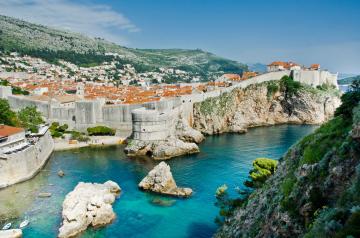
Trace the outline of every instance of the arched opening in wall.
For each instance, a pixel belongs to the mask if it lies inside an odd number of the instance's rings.
[[[147,151],[146,154],[146,156],[152,157],[153,154],[152,151]]]
[[[145,132],[145,129],[142,129],[143,132]]]
[[[185,103],[185,100],[183,100],[183,103]]]
[[[191,102],[191,99],[188,101]]]
[[[72,116],[72,120],[75,121],[76,121],[76,117],[74,116]]]

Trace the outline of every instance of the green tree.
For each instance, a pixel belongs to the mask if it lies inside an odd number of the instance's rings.
[[[249,176],[251,180],[246,180],[245,185],[249,187],[256,188],[261,187],[264,182],[276,171],[276,166],[277,168],[278,161],[266,158],[258,158],[253,161],[253,169],[249,172]]]
[[[338,116],[343,115],[345,119],[346,118],[351,118],[353,109],[355,107],[359,104],[360,100],[360,80],[354,80],[350,87],[350,91],[342,95],[341,97],[342,105],[337,108],[335,112],[335,116]]]
[[[89,134],[91,136],[95,136],[99,135],[97,136],[106,135],[115,135],[115,130],[111,128],[104,126],[95,126],[97,127],[87,128],[88,135]]]
[[[34,133],[38,132],[38,126],[44,122],[41,116],[41,113],[37,111],[35,106],[30,106],[22,109],[18,112],[18,117],[21,126],[29,130]]]
[[[291,97],[298,92],[298,91],[301,87],[301,86],[300,82],[294,81],[292,77],[287,76],[283,76],[280,81],[280,85],[282,90],[285,92],[285,96],[287,97]]]
[[[13,126],[15,126],[17,123],[16,113],[11,110],[8,101],[4,99],[0,99],[0,123],[3,124]]]

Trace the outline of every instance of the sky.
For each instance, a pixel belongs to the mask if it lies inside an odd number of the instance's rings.
[[[323,68],[336,72],[360,74],[360,0],[216,0],[102,0],[0,0],[0,14],[11,16],[32,22],[77,32],[94,37],[100,37],[127,47],[142,48],[178,48],[195,49],[199,48],[243,63],[262,63],[266,64],[276,60],[293,61],[306,65],[313,63],[320,63]]]

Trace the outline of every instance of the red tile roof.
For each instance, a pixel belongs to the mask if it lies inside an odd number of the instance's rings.
[[[24,129],[23,128],[19,128],[5,125],[0,125],[0,137],[5,137],[19,133],[24,131]]]

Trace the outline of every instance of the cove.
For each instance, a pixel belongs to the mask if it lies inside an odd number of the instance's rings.
[[[140,181],[159,161],[127,158],[123,152],[123,146],[117,146],[105,148],[88,148],[54,153],[42,171],[32,180],[0,190],[0,224],[10,221],[17,226],[27,216],[30,220],[30,225],[23,230],[25,238],[50,237],[56,237],[61,220],[62,203],[66,194],[72,190],[79,181],[103,183],[108,180],[112,180],[118,183],[122,189],[121,197],[114,203],[114,209],[117,216],[113,223],[103,228],[95,229],[88,229],[80,237],[145,237],[149,238],[162,237],[178,238],[183,237],[211,237],[218,228],[214,221],[219,209],[214,206],[216,189],[223,184],[227,184],[232,195],[236,194],[236,187],[242,187],[254,160],[259,157],[266,157],[278,159],[297,141],[314,130],[317,126],[293,125],[275,126],[250,129],[246,134],[227,134],[216,136],[209,136],[200,146],[201,153],[194,155],[184,156],[165,161],[170,165],[174,178],[179,186],[192,188],[195,192],[190,199],[180,199],[143,192],[137,189],[137,185]],[[39,192],[49,192],[53,194],[50,198],[37,198]],[[58,177],[57,172],[61,169],[67,174],[62,178]]]

